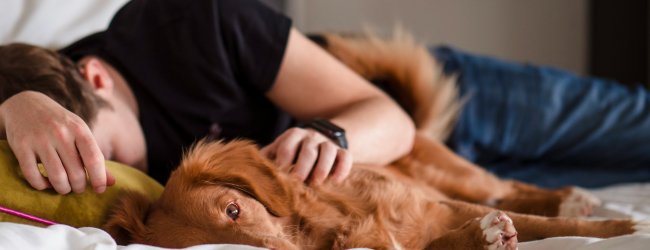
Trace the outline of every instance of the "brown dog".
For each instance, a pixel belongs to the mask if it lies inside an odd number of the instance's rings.
[[[355,165],[349,177],[340,185],[329,183],[314,187],[310,187],[280,171],[271,162],[260,155],[257,147],[247,141],[221,142],[200,142],[187,154],[178,169],[173,172],[161,197],[155,202],[135,194],[124,195],[104,227],[120,244],[141,243],[169,247],[182,247],[210,243],[236,243],[280,249],[338,249],[360,247],[391,249],[516,249],[517,239],[528,240],[567,235],[606,237],[632,233],[644,226],[627,220],[590,221],[568,218],[551,218],[539,216],[586,216],[598,201],[586,193],[574,188],[546,190],[515,181],[502,180],[457,156],[440,142],[448,131],[459,106],[452,78],[442,76],[427,52],[408,39],[401,38],[391,41],[382,41],[375,38],[349,39],[328,35],[323,37],[323,45],[333,54],[368,79],[389,84],[384,87],[414,119],[419,130],[412,153],[386,167]],[[504,213],[497,210],[513,211]]]
[[[555,212],[565,191],[545,191],[513,182],[501,181],[459,159],[446,160],[448,151],[426,138],[418,137],[413,154],[388,167],[355,165],[350,175],[340,186],[328,183],[321,186],[309,187],[285,173],[279,172],[273,163],[262,157],[252,143],[237,141],[225,144],[217,142],[197,144],[170,178],[160,199],[154,203],[134,194],[124,197],[104,228],[121,244],[141,243],[167,247],[182,247],[210,243],[237,243],[279,249],[341,249],[359,247],[378,249],[516,249],[517,239],[528,240],[567,235],[609,237],[635,232],[635,222],[625,220],[591,221],[567,218],[552,218],[514,213],[499,213],[492,208],[452,199],[438,190],[452,189],[463,190],[452,193],[457,198],[475,200],[482,196],[484,200],[503,198],[521,202],[511,208],[520,212],[538,212],[555,205]],[[438,188],[426,184],[436,182],[435,177],[448,180]],[[409,173],[417,168],[425,168],[421,175],[409,176],[400,173]],[[464,168],[469,171],[447,171],[450,166],[459,170]],[[532,200],[531,206],[524,206],[526,200]],[[535,204],[545,204],[540,210]],[[514,229],[513,222],[518,226],[518,232]],[[439,157],[444,160],[431,161]]]

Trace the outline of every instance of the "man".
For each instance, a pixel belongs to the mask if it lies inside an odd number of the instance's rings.
[[[409,118],[390,98],[342,65],[290,26],[289,20],[254,1],[229,0],[171,1],[132,1],[119,11],[106,31],[86,38],[62,51],[77,61],[79,72],[70,72],[72,80],[78,74],[92,91],[106,103],[86,122],[41,91],[26,91],[33,80],[18,76],[12,81],[25,83],[26,88],[6,98],[0,107],[0,125],[18,160],[25,178],[34,188],[43,189],[52,186],[58,193],[83,192],[86,185],[86,172],[95,191],[101,192],[114,181],[105,170],[103,159],[115,160],[141,169],[163,183],[186,149],[194,142],[206,136],[225,139],[250,138],[265,146],[262,151],[282,168],[309,182],[317,184],[329,179],[340,181],[347,176],[353,161],[366,163],[385,164],[409,152],[415,128]],[[346,129],[349,150],[337,145],[338,141],[310,128],[296,127],[296,121],[308,122],[317,118],[326,118],[332,126]],[[36,162],[42,162],[49,177],[44,177],[37,171]],[[57,71],[58,79],[65,79],[67,74]]]

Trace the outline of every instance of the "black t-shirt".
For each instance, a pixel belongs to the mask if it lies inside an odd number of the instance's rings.
[[[235,138],[247,138],[255,140],[259,144],[267,144],[292,124],[292,119],[269,101],[264,94],[273,85],[283,57],[292,21],[254,0],[133,0],[124,6],[115,16],[106,30],[87,37],[60,51],[76,60],[86,55],[96,55],[110,63],[124,76],[135,94],[140,110],[140,121],[145,135],[148,157],[149,175],[164,184],[171,171],[179,162],[183,152],[194,142],[207,136],[228,140]]]

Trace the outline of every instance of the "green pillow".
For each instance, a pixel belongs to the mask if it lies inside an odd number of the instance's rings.
[[[22,176],[18,163],[7,142],[0,140],[0,206],[32,215],[55,222],[76,227],[98,227],[104,222],[111,207],[123,190],[131,190],[141,193],[153,200],[157,199],[163,191],[162,185],[135,168],[109,161],[106,162],[106,166],[116,179],[116,184],[110,187],[102,194],[94,193],[89,186],[84,193],[78,194],[71,193],[66,195],[57,194],[53,189],[39,191],[31,187]],[[7,222],[13,222],[41,226],[45,225],[36,222],[0,212],[0,221]]]

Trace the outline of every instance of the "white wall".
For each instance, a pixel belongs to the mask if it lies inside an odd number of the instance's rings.
[[[305,32],[334,31],[347,31],[354,32],[362,30],[364,26],[372,27],[380,33],[388,34],[397,23],[401,24],[413,33],[422,41],[431,44],[448,44],[471,51],[518,61],[550,65],[583,74],[587,71],[588,0],[288,0],[288,14],[293,17],[297,27]]]

